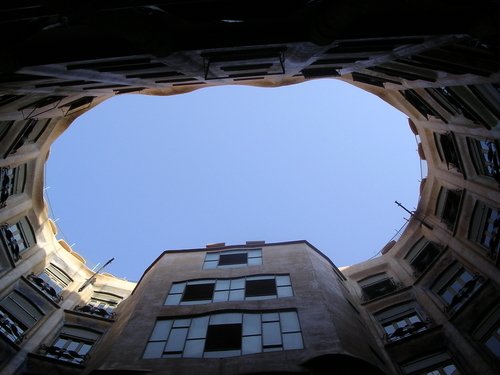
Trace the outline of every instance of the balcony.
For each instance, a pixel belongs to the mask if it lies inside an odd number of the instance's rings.
[[[96,316],[107,319],[115,319],[116,315],[116,313],[112,312],[110,312],[102,308],[96,307],[90,304],[86,304],[88,305],[81,306],[77,306],[73,309],[76,311]]]
[[[52,300],[57,303],[59,303],[63,300],[62,296],[60,296],[52,286],[41,278],[37,276],[33,273],[30,273],[27,277],[36,287],[38,289],[41,291]]]
[[[9,170],[11,169],[4,167],[3,166],[0,170],[0,208],[2,208],[6,206],[6,202],[11,193],[11,179],[9,175]]]
[[[0,310],[0,332],[11,341],[15,343],[15,344],[19,344],[24,338],[24,330],[13,320],[6,314]]]
[[[363,291],[362,300],[363,302],[367,302],[395,291],[400,289],[404,286],[399,282],[395,281],[392,277],[387,277],[369,284],[362,285],[362,293]]]
[[[393,332],[389,335],[388,333],[384,334],[384,342],[389,343],[395,342],[400,340],[417,334],[418,333],[425,331],[432,326],[431,320],[427,320],[423,321],[417,321],[409,323],[404,326],[398,328]]]
[[[16,262],[21,258],[20,255],[20,248],[16,238],[15,238],[13,233],[10,229],[8,224],[4,224],[0,226],[1,235],[2,235],[4,239],[12,259]]]
[[[89,354],[80,354],[76,351],[63,348],[53,345],[49,346],[49,345],[42,344],[38,351],[40,355],[50,358],[53,358],[57,360],[68,362],[80,365],[83,365],[85,361],[89,358]]]

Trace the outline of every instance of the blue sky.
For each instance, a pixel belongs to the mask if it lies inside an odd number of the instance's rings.
[[[204,247],[209,243],[241,244],[248,240],[275,242],[305,239],[325,253],[339,267],[356,263],[374,256],[393,236],[409,216],[393,202],[398,200],[411,210],[416,207],[421,176],[416,141],[408,126],[407,117],[376,97],[339,80],[323,79],[280,88],[261,88],[241,86],[211,87],[180,95],[161,97],[127,94],[112,98],[79,117],[53,144],[46,169],[46,191],[52,214],[60,230],[58,238],[63,238],[85,257],[90,268],[115,256],[115,260],[105,271],[137,282],[145,268],[164,250]]]

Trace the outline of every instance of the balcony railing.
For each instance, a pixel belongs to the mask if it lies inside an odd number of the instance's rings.
[[[73,350],[69,350],[65,348],[61,348],[53,345],[49,346],[49,345],[42,344],[39,349],[40,354],[50,358],[54,358],[63,361],[79,364],[81,365],[89,358],[89,354],[80,354]]]
[[[431,326],[432,323],[429,319],[424,321],[415,322],[405,325],[407,326],[397,328],[392,334],[385,334],[384,339],[387,343],[394,342],[413,335],[426,330]]]
[[[363,290],[362,301],[367,302],[387,294],[391,293],[404,287],[403,283],[396,281],[392,278],[385,278],[387,279],[380,280],[371,284],[362,286],[362,292]]]
[[[6,202],[11,192],[11,179],[8,172],[10,168],[2,167],[0,170],[0,208],[2,208],[6,206]]]
[[[24,330],[14,321],[11,318],[1,311],[0,312],[0,332],[4,334],[8,339],[17,344],[19,344],[24,338]]]
[[[92,305],[88,304],[87,305],[81,306],[77,306],[75,307],[75,311],[77,311],[97,316],[108,319],[113,319],[117,316],[115,312],[110,312],[102,308],[96,307]]]
[[[16,262],[21,258],[20,255],[20,248],[16,238],[15,238],[13,233],[10,229],[8,224],[1,224],[0,229],[5,240],[10,253],[14,261]]]
[[[33,273],[32,273],[27,276],[27,277],[35,286],[50,298],[57,303],[61,302],[63,299],[61,295],[59,295],[53,287],[41,278],[37,276]]]
[[[484,281],[484,277],[480,275],[476,274],[471,280],[467,281],[459,291],[453,297],[449,304],[445,308],[445,312],[449,313],[453,313],[457,309],[458,309],[462,306],[464,302],[468,300],[477,289],[482,285]]]

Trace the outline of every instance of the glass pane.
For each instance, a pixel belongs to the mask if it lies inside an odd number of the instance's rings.
[[[144,358],[161,358],[161,357],[165,343],[166,342],[151,342],[147,344],[143,357]]]
[[[218,261],[219,257],[219,253],[207,253],[205,259],[205,261]]]
[[[279,316],[278,313],[265,313],[263,314],[262,315],[262,320],[263,322],[268,321],[277,321],[279,320]]]
[[[150,341],[161,340],[166,340],[168,336],[170,329],[172,325],[172,320],[159,320],[161,321],[157,321],[150,339]]]
[[[261,319],[260,314],[244,314],[243,319],[243,336],[252,335],[260,335],[261,333]]]
[[[261,265],[262,263],[262,258],[248,258],[248,263],[246,264],[251,265]]]
[[[182,351],[184,347],[185,342],[188,331],[188,328],[179,328],[177,329],[172,329],[166,346],[165,349],[166,352],[177,351]]]
[[[218,262],[219,261],[207,261],[209,262],[205,262],[203,266],[203,269],[213,269],[217,268]]]
[[[240,301],[244,300],[245,296],[244,295],[244,291],[243,289],[239,289],[237,290],[231,290],[229,296],[229,300],[232,301]]]
[[[239,279],[235,279],[231,280],[231,289],[243,289],[245,286],[245,279],[243,278],[237,278]]]
[[[180,302],[182,295],[183,294],[173,294],[175,295],[171,295],[167,296],[167,298],[165,302],[165,305],[178,305]]]
[[[249,258],[261,257],[262,255],[262,250],[260,249],[256,249],[252,250],[248,250],[247,253]]]
[[[216,291],[225,290],[229,290],[230,280],[224,279],[222,280],[217,280],[215,288]]]
[[[287,334],[283,334],[283,349],[286,350],[299,349],[303,349],[303,346],[302,337],[300,333],[285,333]]]
[[[174,283],[176,284],[172,284],[169,295],[170,294],[181,293],[183,293],[185,285],[185,283]]]
[[[282,286],[277,288],[278,296],[279,297],[288,297],[293,296],[293,292],[292,287],[288,286]]]
[[[300,327],[298,319],[297,313],[292,311],[290,312],[284,312],[280,313],[281,326],[282,332],[295,332],[300,331]]]
[[[77,350],[81,343],[79,342],[70,341],[66,348],[68,350],[77,351]]]
[[[258,353],[262,352],[261,336],[259,335],[260,336],[255,336],[243,337],[242,344],[242,353],[243,355],[247,354]]]
[[[189,327],[191,322],[191,319],[176,319],[174,322],[173,327]]]
[[[79,350],[78,351],[79,354],[83,355],[87,354],[90,350],[92,346],[93,345],[87,344],[83,344]]]
[[[198,338],[205,338],[208,324],[209,317],[207,316],[203,316],[205,317],[193,318],[192,321],[189,331],[188,337],[189,339]]]
[[[229,291],[217,291],[215,292],[214,293],[213,302],[215,302],[228,301],[229,297]]]
[[[497,335],[493,334],[485,343],[485,344],[490,351],[498,358],[500,358],[500,328],[498,328],[497,331]]]
[[[266,346],[277,345],[281,345],[281,337],[280,326],[278,322],[273,322],[269,323],[264,323],[263,326],[263,345]]]
[[[227,324],[242,323],[242,314],[240,313],[224,313],[226,314],[222,314],[212,315],[210,318],[210,325],[223,324]]]
[[[290,285],[290,277],[287,275],[279,275],[281,276],[276,276],[276,284],[279,286],[283,286]]]
[[[203,352],[205,343],[205,339],[201,339],[197,340],[188,340],[186,341],[186,345],[183,353],[183,357],[194,358],[199,358],[203,357]]]
[[[444,367],[443,370],[446,375],[458,375],[459,373],[454,365],[451,364]]]

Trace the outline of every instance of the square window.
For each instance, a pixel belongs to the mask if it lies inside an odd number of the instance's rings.
[[[207,283],[209,284],[204,284],[186,285],[184,293],[182,300],[184,302],[189,301],[212,300],[214,291],[215,285],[214,283]]]
[[[236,324],[208,325],[207,334],[205,346],[205,352],[223,351],[232,350],[241,350],[242,332],[242,324]]]
[[[273,296],[277,294],[275,278],[271,279],[257,280],[247,280],[246,283],[245,293],[245,297],[268,296]]]
[[[238,254],[221,254],[219,258],[219,262],[218,264],[219,266],[232,265],[242,264],[246,265],[248,257],[247,253],[240,253]]]

